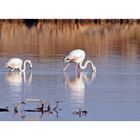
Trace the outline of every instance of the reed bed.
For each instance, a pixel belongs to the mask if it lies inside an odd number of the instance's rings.
[[[4,20],[0,19],[0,54],[9,54],[9,55],[17,53],[38,54],[38,57],[55,57],[55,54],[67,53],[69,51],[73,49],[80,48],[84,49],[88,52],[92,54],[96,54],[100,57],[107,55],[110,51],[114,51],[115,43],[118,43],[116,51],[122,55],[130,55],[130,54],[134,55],[140,52],[140,27],[139,20],[135,19],[77,19],[58,19],[50,20],[52,19],[46,20],[41,19],[27,20],[23,19],[15,20]],[[137,45],[133,46],[133,41]]]

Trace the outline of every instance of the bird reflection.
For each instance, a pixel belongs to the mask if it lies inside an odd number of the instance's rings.
[[[14,71],[16,72],[8,72],[5,74],[5,78],[8,83],[9,84],[12,91],[17,92],[21,92],[22,90],[22,85],[25,84],[31,84],[32,80],[32,73],[31,71],[29,75],[25,75],[27,74],[24,72]]]
[[[86,75],[88,74],[84,72],[80,72],[78,73],[73,77],[69,75],[66,73],[64,73],[65,86],[67,91],[69,91],[71,98],[70,96],[71,100],[71,101],[75,103],[75,102],[79,104],[80,103],[84,103],[85,97],[85,89],[86,85],[88,85],[92,83],[93,83],[94,79],[95,81],[96,73],[94,72],[93,71],[91,75]]]
[[[26,121],[38,121],[42,120],[43,116],[44,115],[40,113],[36,114],[35,113],[35,117],[33,114],[27,114],[22,112],[17,114],[15,114],[23,120]]]

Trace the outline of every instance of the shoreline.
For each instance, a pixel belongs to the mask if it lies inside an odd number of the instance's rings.
[[[40,24],[51,23],[56,25],[59,24],[93,24],[97,25],[95,24],[99,25],[112,23],[113,24],[117,23],[122,24],[129,24],[138,23],[138,24],[140,23],[140,19],[0,19],[0,24],[9,23],[24,24],[30,27],[34,26],[38,26]]]

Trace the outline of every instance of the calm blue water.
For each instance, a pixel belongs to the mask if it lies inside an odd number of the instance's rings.
[[[94,121],[102,120],[117,121],[134,120],[132,121],[140,120],[140,55],[138,34],[136,34],[135,38],[130,38],[126,36],[131,32],[125,29],[125,34],[122,35],[122,32],[118,32],[118,26],[115,34],[115,25],[105,31],[104,34],[99,34],[99,31],[94,27],[80,30],[78,29],[68,30],[64,26],[63,30],[56,30],[43,29],[39,32],[28,30],[28,42],[23,43],[26,38],[26,32],[17,31],[14,35],[8,36],[8,42],[4,37],[6,31],[2,32],[2,36],[0,38],[1,43],[0,64],[0,107],[9,107],[11,111],[9,112],[0,112],[0,120],[11,120],[22,121],[26,120],[53,121],[70,121],[74,120],[79,121]],[[65,66],[63,60],[65,56],[73,48],[80,48],[85,50],[86,54],[86,60],[88,59],[92,60],[97,68],[97,73],[92,73],[89,66],[85,71],[75,73],[75,65],[73,64],[69,67],[68,71],[64,73],[62,70]],[[16,115],[13,111],[14,106],[25,99],[41,99],[43,102],[48,101],[53,107],[56,101],[62,101],[58,106],[63,110],[59,110],[58,113],[53,112],[53,114],[32,112],[19,111]],[[31,72],[28,67],[26,73],[14,72],[10,72],[9,69],[5,69],[4,64],[12,57],[18,57],[24,60],[29,58],[32,62],[33,68]],[[20,109],[33,109],[41,105],[38,103],[28,103]],[[88,112],[86,116],[73,115],[72,113],[80,108]],[[32,40],[38,40],[40,45]],[[21,33],[21,38],[18,37]],[[34,36],[37,34],[37,39]],[[16,44],[17,38],[19,39]],[[32,31],[35,35],[33,36]]]
[[[40,99],[44,101],[49,101],[52,105],[56,101],[64,101],[59,104],[59,106],[62,110],[58,112],[58,117],[56,113],[51,114],[43,113],[45,114],[37,113],[25,112],[16,114],[15,115],[13,111],[4,113],[2,111],[0,114],[0,120],[56,120],[54,121],[63,120],[79,120],[77,121],[86,120],[140,120],[140,90],[139,86],[140,76],[140,64],[139,55],[135,58],[130,59],[127,57],[122,57],[117,54],[111,54],[106,57],[102,59],[93,59],[96,61],[94,63],[97,67],[97,73],[93,73],[89,70],[90,68],[89,66],[86,71],[77,73],[74,70],[74,64],[69,68],[67,72],[62,72],[63,67],[66,66],[62,62],[64,56],[62,54],[53,59],[40,59],[31,56],[30,59],[32,60],[33,66],[32,72],[27,68],[26,74],[22,74],[19,72],[11,72],[3,67],[2,66],[0,70],[0,107],[4,107],[8,106],[12,110],[14,105],[23,100],[31,98],[34,99]],[[80,117],[71,113],[74,111],[78,111],[80,107],[81,108],[87,110],[89,114]],[[1,57],[0,61],[1,67],[8,58],[6,57]],[[24,55],[23,59],[27,58]]]

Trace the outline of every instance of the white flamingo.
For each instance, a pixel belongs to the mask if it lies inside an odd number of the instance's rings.
[[[87,66],[89,63],[91,65],[92,69],[92,71],[96,72],[96,68],[90,60],[87,60],[85,64],[83,65],[82,65],[85,58],[85,52],[84,51],[80,49],[77,49],[72,51],[65,57],[64,62],[64,63],[68,63],[64,69],[63,70],[63,71],[67,71],[66,70],[71,63],[76,63],[76,69],[75,69],[77,72],[77,68],[80,67],[80,69],[84,70]]]
[[[5,68],[9,67],[10,69],[11,67],[11,71],[14,71],[14,69],[18,69],[19,71],[24,72],[26,68],[26,64],[27,62],[30,66],[30,70],[32,67],[32,65],[31,60],[25,60],[24,63],[24,65],[23,62],[21,59],[17,58],[12,58],[5,64]],[[22,68],[22,64],[23,66],[23,70]]]

